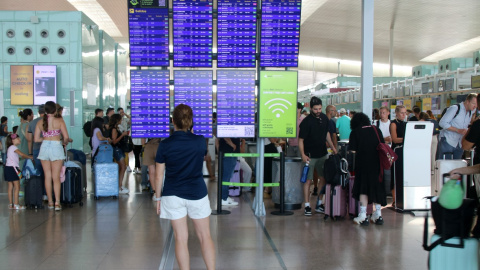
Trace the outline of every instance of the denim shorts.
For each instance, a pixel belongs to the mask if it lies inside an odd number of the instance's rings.
[[[115,161],[119,162],[121,160],[125,158],[125,153],[119,148],[121,147],[118,147],[114,146],[113,149],[113,157],[115,160]]]
[[[60,160],[64,160],[65,158],[65,151],[61,142],[62,141],[54,141],[44,140],[41,145],[38,157],[38,159],[43,160],[53,161]]]

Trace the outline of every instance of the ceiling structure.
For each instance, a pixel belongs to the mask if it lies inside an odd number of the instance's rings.
[[[393,32],[393,45],[394,65],[403,66],[406,71],[413,66],[425,64],[452,57],[472,57],[473,51],[480,50],[480,20],[478,16],[480,8],[480,0],[376,0],[375,4],[374,23],[374,63],[385,64],[383,68],[388,71],[390,40],[390,28]],[[362,0],[303,0],[300,54],[303,59],[317,57],[315,68],[316,74],[309,68],[303,68],[300,78],[300,86],[328,79],[337,74],[337,65],[321,65],[322,58],[332,62],[340,61],[343,66],[353,65],[358,66],[358,61],[361,61]],[[0,10],[42,10],[75,11],[77,6],[83,6],[88,16],[119,43],[124,45],[128,45],[128,31],[127,0],[1,0]],[[344,68],[347,72],[339,72],[347,75],[359,75],[357,69]],[[100,22],[111,20],[119,31],[106,29],[108,22]],[[300,68],[309,66],[301,63]],[[105,13],[101,15],[102,7]],[[431,62],[421,62],[426,60]]]

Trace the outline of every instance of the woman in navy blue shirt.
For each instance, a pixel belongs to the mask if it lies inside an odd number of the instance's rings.
[[[156,188],[157,212],[161,218],[170,219],[175,234],[176,257],[180,269],[190,269],[188,245],[188,237],[187,214],[193,221],[197,235],[200,241],[203,256],[207,269],[215,269],[215,248],[210,234],[209,217],[211,213],[210,203],[208,198],[206,185],[203,176],[203,163],[207,150],[206,140],[203,136],[194,134],[189,130],[193,123],[193,111],[188,105],[180,104],[174,109],[173,116],[174,131],[172,135],[160,143],[156,155]],[[165,175],[165,184],[162,183]]]

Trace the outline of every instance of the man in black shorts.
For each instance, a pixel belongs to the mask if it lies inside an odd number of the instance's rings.
[[[304,188],[305,216],[311,216],[312,214],[310,204],[310,187],[313,177],[314,170],[316,170],[320,178],[318,189],[321,190],[325,184],[325,181],[323,171],[323,166],[328,154],[326,145],[326,141],[336,155],[337,152],[332,142],[330,133],[328,131],[328,126],[329,120],[327,116],[322,113],[322,101],[317,97],[312,97],[310,101],[310,114],[304,119],[300,125],[299,140],[299,148],[302,159],[304,163],[308,162],[310,168]],[[319,197],[319,208],[317,212],[323,212],[322,200]]]

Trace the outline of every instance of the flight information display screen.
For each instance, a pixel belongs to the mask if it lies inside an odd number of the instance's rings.
[[[130,66],[169,66],[169,25],[168,2],[165,0],[155,0],[151,1],[129,1],[128,17],[129,25],[130,60]]]
[[[174,67],[212,67],[213,22],[213,0],[173,0],[173,41]]]
[[[217,67],[222,68],[244,68],[256,66],[255,56],[256,50],[256,28],[257,0],[218,0],[217,47]]]
[[[251,138],[255,137],[255,77],[256,71],[244,70],[217,70],[217,137],[222,138],[231,137],[236,138],[240,137],[247,138]]]
[[[169,70],[130,70],[131,82],[131,107],[132,117],[131,121],[132,131],[132,137],[137,138],[162,138],[169,137],[170,118],[169,101],[170,103],[169,94],[170,89],[169,82]]]
[[[301,16],[301,0],[262,0],[262,17],[261,24],[260,67],[298,67],[298,61],[300,32]]]
[[[207,71],[201,71],[191,70],[187,71],[181,70],[174,70],[174,105],[185,104],[192,108],[194,117],[193,120],[193,133],[205,136],[207,138],[211,138],[213,133],[212,131],[213,125],[213,89],[212,85],[213,77],[213,73],[211,70]]]

